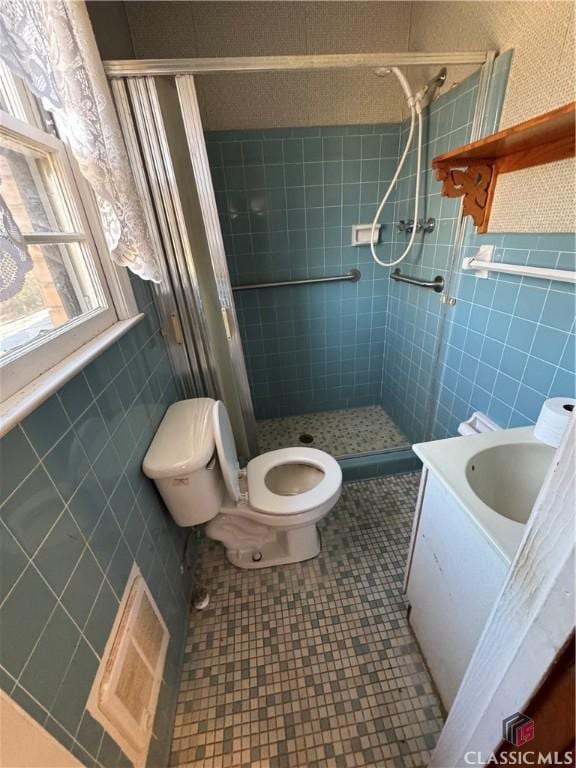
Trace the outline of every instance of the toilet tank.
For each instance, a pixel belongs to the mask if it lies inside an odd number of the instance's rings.
[[[176,402],[169,407],[144,458],[143,472],[154,481],[167,507],[176,523],[185,527],[198,525],[207,522],[217,515],[221,507],[224,494],[224,484],[216,455],[212,415],[215,400],[206,397]]]

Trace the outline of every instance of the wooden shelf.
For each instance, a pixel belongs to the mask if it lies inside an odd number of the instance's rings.
[[[487,137],[438,156],[431,161],[439,180],[443,182],[442,195],[450,197],[464,197],[463,214],[471,216],[479,232],[486,232],[498,175],[564,159],[575,155],[576,101],[563,106]]]

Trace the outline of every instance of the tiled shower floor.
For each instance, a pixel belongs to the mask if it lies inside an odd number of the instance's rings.
[[[361,453],[408,445],[407,439],[380,405],[361,408],[320,412],[288,417],[262,420],[257,421],[257,430],[260,453],[287,447],[302,445],[319,448],[334,456]],[[313,441],[305,443],[299,437],[304,434],[313,436]]]
[[[346,485],[341,500],[321,524],[322,552],[317,559],[304,563],[259,571],[238,570],[226,562],[221,545],[207,541],[204,569],[212,600],[206,612],[192,614],[172,746],[170,766],[266,768],[361,767],[419,768],[425,766],[442,725],[441,710],[421,656],[409,628],[401,588],[419,474],[392,476]]]

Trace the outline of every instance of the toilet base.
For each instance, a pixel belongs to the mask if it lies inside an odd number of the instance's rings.
[[[229,561],[238,568],[249,569],[258,569],[304,561],[317,557],[321,549],[320,538],[316,523],[297,528],[285,529],[275,529],[273,539],[264,543],[257,549],[240,550],[236,549],[226,549],[226,554]]]

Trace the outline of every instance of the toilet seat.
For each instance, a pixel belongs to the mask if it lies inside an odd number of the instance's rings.
[[[241,494],[239,481],[240,473],[240,468],[231,423],[224,403],[218,399],[213,406],[213,423],[214,439],[224,482],[230,497],[236,502],[240,500]]]
[[[250,508],[259,515],[272,516],[278,519],[301,514],[322,508],[339,496],[342,483],[342,473],[338,462],[325,452],[312,448],[300,447],[286,448],[268,452],[251,460],[246,468],[247,488],[247,498],[242,494],[239,481],[240,469],[231,425],[227,411],[222,401],[216,401],[213,406],[213,421],[214,437],[222,474],[229,496],[236,505],[239,501],[247,502]],[[321,471],[324,475],[313,488],[294,495],[281,495],[270,490],[266,484],[266,477],[273,468],[290,464],[302,464],[311,466]]]
[[[301,514],[322,506],[335,495],[340,493],[342,474],[338,462],[331,456],[317,449],[302,447],[293,447],[268,452],[251,460],[247,466],[248,501],[253,509],[264,514],[278,516]],[[289,464],[302,464],[314,467],[324,472],[322,479],[312,489],[293,495],[281,495],[273,492],[266,486],[266,476],[273,468]]]

